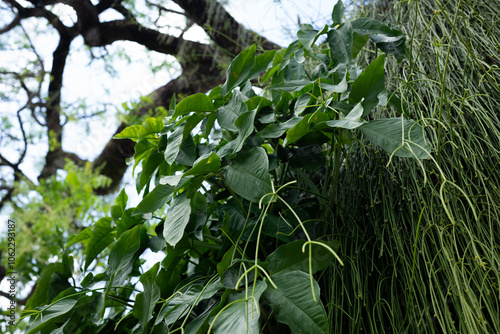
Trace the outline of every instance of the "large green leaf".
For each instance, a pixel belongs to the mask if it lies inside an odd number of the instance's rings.
[[[30,325],[27,330],[27,334],[33,334],[41,332],[44,333],[43,329],[47,326],[51,325],[58,317],[63,315],[71,311],[74,307],[78,301],[78,299],[63,299],[48,307],[43,310],[36,318],[32,323],[30,320]]]
[[[112,138],[115,139],[130,139],[136,141],[140,140],[140,132],[142,129],[142,125],[134,125],[127,127],[118,134],[117,134]]]
[[[374,120],[358,128],[364,135],[369,140],[374,144],[379,146],[389,153],[399,157],[412,157],[420,159],[425,159],[430,157],[431,148],[429,139],[421,125],[412,120],[408,120],[399,118],[391,118]]]
[[[266,151],[260,147],[256,147],[246,153],[238,155],[224,171],[225,178],[228,184],[237,194],[250,201],[255,202],[259,202],[262,197],[267,194],[272,192],[271,179],[268,170],[269,163]]]
[[[140,244],[140,234],[141,226],[138,225],[122,234],[111,250],[108,261],[108,266],[106,270],[107,275],[115,278],[114,282],[116,284],[121,284],[121,283],[132,269],[132,265],[135,253],[138,251]]]
[[[198,93],[187,97],[180,101],[175,108],[175,112],[172,116],[174,120],[177,116],[181,116],[191,112],[215,112],[214,106],[210,98],[206,94],[202,93]]]
[[[254,129],[254,122],[256,111],[254,110],[243,114],[235,121],[238,131],[238,135],[236,139],[221,148],[217,153],[218,156],[223,157],[229,154],[237,153],[241,150],[246,139],[253,133]]]
[[[217,280],[205,286],[201,284],[193,284],[181,291],[182,293],[177,294],[166,302],[161,308],[155,321],[155,326],[162,321],[164,321],[169,325],[176,321],[179,318],[183,316],[192,305],[196,305],[202,301],[211,298],[222,288],[222,284]]]
[[[353,38],[352,27],[350,21],[347,21],[341,25],[337,29],[333,29],[328,32],[327,42],[330,48],[330,56],[334,67],[340,64],[349,64],[352,60],[352,48]]]
[[[287,131],[286,144],[289,145],[295,142],[304,136],[314,131],[315,125],[329,120],[330,119],[329,115],[321,111],[317,111],[314,113],[305,115],[301,121]]]
[[[377,20],[365,17],[353,21],[352,24],[353,30],[357,33],[363,35],[369,35],[375,44],[384,52],[394,54],[397,60],[400,61],[405,57],[405,36],[399,29],[393,29]]]
[[[224,97],[233,89],[248,79],[251,74],[251,71],[254,66],[255,62],[255,52],[256,48],[255,44],[248,49],[243,51],[237,56],[232,60],[227,70],[226,77],[226,81],[221,89],[221,95]]]
[[[183,193],[178,196],[174,198],[168,211],[166,219],[164,224],[163,235],[166,242],[172,246],[175,246],[183,236],[185,227],[188,224],[191,211],[190,200],[191,199],[187,198],[185,193]]]
[[[105,217],[100,219],[96,222],[92,228],[92,234],[88,243],[85,250],[86,261],[85,262],[85,269],[89,268],[88,267],[101,251],[107,247],[110,243],[114,241],[115,233],[115,228],[111,227],[112,218]]]
[[[209,156],[205,155],[201,157],[195,162],[193,167],[184,173],[182,176],[195,175],[206,174],[216,172],[220,169],[221,165],[220,159],[215,152],[211,152]]]
[[[384,81],[385,77],[384,72],[385,55],[381,55],[368,66],[352,85],[352,89],[349,96],[349,103],[354,105],[360,102],[364,99],[363,106],[364,111],[362,117],[365,117],[379,102],[379,94],[385,92],[385,88]]]
[[[253,67],[249,75],[249,79],[251,79],[256,78],[259,74],[267,69],[269,65],[272,61],[276,52],[276,50],[269,50],[259,55],[255,58],[255,62]]]
[[[136,295],[135,303],[133,309],[133,314],[139,321],[142,327],[143,326],[148,323],[152,316],[156,304],[160,297],[160,290],[155,281],[159,268],[160,263],[158,262],[148,271],[141,275],[140,281],[143,287],[143,292]]]
[[[333,25],[340,25],[342,22],[345,10],[345,8],[342,0],[339,0],[334,7],[332,14],[332,21]]]
[[[257,134],[262,138],[278,138],[282,136],[285,132],[295,126],[302,119],[301,117],[293,116],[293,117],[286,121],[282,123],[272,123],[267,126],[261,131]]]
[[[306,246],[305,252],[302,252],[302,248],[306,240],[298,240],[280,246],[272,253],[267,257],[266,261],[269,270],[273,275],[282,272],[286,272],[298,270],[308,273],[310,272],[309,267],[311,263],[312,274],[327,267],[335,257],[329,250],[322,246],[316,244],[312,245],[312,255],[310,260],[309,255],[309,246]],[[323,242],[335,251],[337,251],[339,247],[339,242]]]
[[[224,309],[218,316],[213,324],[212,331],[215,334],[241,333],[252,334],[256,334],[260,333],[259,324],[260,312],[259,301],[261,296],[267,287],[266,283],[259,281],[256,284],[254,293],[252,297],[252,289],[237,294],[231,295],[228,299],[228,303],[230,306]]]
[[[166,203],[172,199],[173,194],[175,187],[169,184],[158,184],[152,191],[147,194],[137,206],[133,212],[133,215],[137,215],[142,214],[151,213],[163,207]]]
[[[165,151],[164,156],[166,161],[169,165],[173,163],[177,157],[183,139],[183,135],[184,125],[180,125],[174,131],[168,138],[167,147]]]
[[[274,289],[270,284],[262,297],[265,302],[269,304],[277,321],[285,324],[289,326],[292,334],[304,334],[329,333],[329,328],[328,319],[323,305],[319,299],[320,287],[314,279],[313,281],[314,291],[317,296],[318,302],[314,301],[311,290],[311,283],[309,275],[301,271],[290,271],[271,276],[278,289]]]
[[[38,306],[47,304],[51,301],[49,298],[49,291],[51,288],[51,279],[54,274],[63,273],[65,272],[65,268],[62,263],[58,262],[59,263],[50,263],[45,266],[41,272],[39,277],[37,283],[35,291],[31,297],[30,297],[25,306],[25,310],[33,309]]]
[[[248,107],[243,101],[244,97],[239,90],[235,90],[229,102],[225,105],[220,107],[217,111],[217,121],[221,127],[233,131],[239,131],[235,123],[240,116],[248,111]]]

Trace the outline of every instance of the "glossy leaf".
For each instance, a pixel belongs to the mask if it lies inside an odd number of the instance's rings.
[[[43,310],[33,322],[30,321],[30,325],[27,330],[27,334],[33,334],[38,333],[48,326],[52,324],[58,317],[63,315],[71,311],[75,306],[79,299],[64,299],[56,302]]]
[[[233,131],[239,131],[235,123],[240,116],[248,111],[247,105],[243,101],[244,97],[239,90],[235,90],[229,102],[225,105],[221,107],[217,110],[217,121],[221,127]]]
[[[327,121],[331,118],[326,113],[319,111],[315,112],[315,113],[304,116],[302,120],[293,127],[287,131],[286,144],[289,145],[295,142],[304,136],[308,134],[313,131],[314,126],[319,123]]]
[[[363,106],[359,102],[351,111],[346,117],[340,120],[334,120],[326,121],[324,124],[329,127],[334,128],[355,129],[367,122],[360,119],[363,113]]]
[[[268,166],[269,164],[266,152],[263,148],[257,147],[246,153],[238,155],[224,171],[225,180],[235,193],[252,202],[258,203],[263,196],[272,192],[271,179],[268,170]]]
[[[143,291],[137,294],[135,299],[135,303],[133,309],[133,314],[139,321],[142,326],[146,325],[152,317],[155,306],[160,297],[160,290],[155,281],[159,268],[160,263],[158,262],[148,271],[141,275],[140,281],[143,287]]]
[[[426,159],[430,157],[431,148],[429,139],[428,139],[422,126],[413,120],[407,120],[399,118],[391,118],[375,120],[363,125],[359,129],[366,138],[374,144],[379,146],[389,153],[399,157],[411,157],[421,159]]]
[[[173,193],[175,187],[171,185],[167,184],[163,185],[159,183],[151,192],[147,194],[137,206],[133,212],[133,216],[134,215],[144,214],[153,212],[159,209],[172,199]]]
[[[191,212],[190,200],[187,198],[185,193],[184,193],[174,198],[168,211],[166,219],[164,224],[163,235],[166,242],[172,246],[175,246],[183,236],[184,230],[189,221],[189,217]]]
[[[93,226],[92,229],[92,234],[88,243],[86,247],[85,252],[86,259],[84,268],[87,269],[93,260],[108,246],[114,241],[115,235],[115,229],[111,225],[112,219],[107,217],[99,219]]]
[[[272,309],[277,321],[285,324],[290,327],[291,333],[296,334],[323,333],[329,333],[329,328],[328,319],[324,308],[322,302],[315,302],[312,297],[310,277],[307,273],[300,271],[290,271],[271,276],[278,289],[274,289],[270,284],[262,296],[264,301],[269,304]],[[319,286],[315,280],[313,280],[314,290],[318,299],[319,299],[320,290]]]
[[[175,131],[171,133],[168,139],[167,147],[164,154],[165,160],[170,166],[173,162],[174,162],[178,155],[183,138],[183,133],[184,125],[180,125],[182,126],[177,127]]]
[[[404,58],[405,52],[405,36],[399,29],[393,29],[377,20],[371,18],[365,17],[353,21],[352,24],[354,31],[362,35],[369,35],[375,44],[384,52],[393,54],[399,62]]]
[[[352,85],[352,89],[349,96],[349,103],[355,105],[364,99],[363,106],[364,111],[362,117],[366,117],[371,110],[379,103],[379,94],[385,91],[385,86],[384,82],[385,78],[384,71],[385,55],[381,55],[368,66]]]
[[[231,305],[222,311],[214,321],[212,331],[215,334],[241,333],[252,334],[260,334],[259,324],[260,312],[259,301],[261,296],[267,287],[266,282],[258,281],[255,287],[254,295],[251,289],[248,293],[244,291],[240,293],[232,295],[228,298],[228,304],[232,303]],[[253,297],[249,298],[246,298],[247,295]]]
[[[266,261],[269,270],[273,275],[282,272],[288,272],[298,270],[309,273],[309,246],[306,246],[305,252],[302,252],[302,248],[306,240],[298,240],[280,246],[272,253],[267,257]],[[331,263],[334,258],[334,255],[324,247],[319,245],[314,244],[312,247],[311,265],[313,274],[325,268]],[[335,251],[337,251],[339,247],[339,242],[323,242]]]
[[[327,42],[330,48],[330,54],[332,61],[334,67],[340,64],[349,64],[352,60],[352,46],[353,40],[351,23],[347,21],[337,28],[328,32]]]
[[[342,22],[345,10],[345,8],[342,0],[339,0],[335,5],[332,14],[332,21],[333,25],[340,25]]]
[[[135,254],[139,248],[140,244],[140,234],[141,226],[138,225],[122,234],[116,243],[112,248],[108,260],[108,266],[105,273],[114,278],[113,284],[120,284],[132,269],[132,264]],[[119,275],[118,279],[115,278]]]
[[[231,90],[239,85],[248,79],[251,74],[251,71],[255,63],[255,51],[256,49],[255,44],[249,48],[243,51],[237,56],[232,60],[227,70],[226,77],[226,81],[221,89],[221,95],[226,96]]]
[[[175,108],[175,112],[172,117],[174,119],[179,116],[187,114],[191,112],[214,112],[215,110],[214,106],[210,98],[206,94],[202,93],[196,93],[198,94],[191,95],[183,99],[179,102]]]
[[[268,126],[258,133],[258,135],[262,138],[278,138],[282,136],[285,132],[296,125],[302,119],[301,117],[293,116],[293,117],[286,121],[282,123],[272,123],[268,125]]]
[[[183,176],[194,175],[206,174],[216,172],[220,169],[221,165],[220,159],[215,152],[211,152],[210,155],[201,157],[194,163],[193,167],[184,173]]]

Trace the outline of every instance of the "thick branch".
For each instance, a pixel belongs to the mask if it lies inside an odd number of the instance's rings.
[[[234,55],[238,54],[245,47],[253,43],[256,43],[266,50],[279,48],[279,46],[259,35],[247,29],[236,21],[223,7],[218,1],[212,0],[174,0],[179,6],[185,10],[186,16],[198,25],[206,30],[209,37],[213,41],[219,46]]]

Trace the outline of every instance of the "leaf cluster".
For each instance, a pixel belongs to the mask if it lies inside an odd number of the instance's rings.
[[[72,331],[95,333],[113,329],[120,332],[141,333],[183,332],[188,333],[257,333],[261,332],[328,333],[330,327],[317,278],[326,267],[342,263],[339,246],[334,237],[330,222],[338,217],[336,191],[352,145],[371,142],[394,156],[424,159],[430,156],[430,145],[423,126],[404,117],[404,105],[384,84],[385,53],[378,57],[364,70],[355,63],[356,56],[370,38],[382,51],[401,59],[405,53],[403,33],[370,18],[343,22],[344,7],[339,0],[332,15],[333,24],[318,31],[309,25],[302,25],[296,40],[287,49],[258,53],[254,45],[240,53],[229,65],[225,83],[206,93],[196,93],[178,102],[173,98],[166,118],[148,118],[141,124],[128,127],[115,137],[135,140],[134,171],[140,164],[136,185],[143,198],[135,208],[127,208],[127,194],[122,189],[109,216],[70,238],[65,245],[67,250],[79,243],[86,245],[84,271],[109,248],[106,268],[102,273],[89,272],[77,285],[68,267],[58,263],[47,266],[38,282],[45,292],[38,289],[26,307],[26,314],[31,316],[28,333]],[[141,255],[147,250],[165,255],[163,260],[141,274]],[[389,105],[401,111],[401,117],[376,119],[376,107]],[[317,64],[312,70],[306,64]],[[142,285],[138,290],[137,277]]]

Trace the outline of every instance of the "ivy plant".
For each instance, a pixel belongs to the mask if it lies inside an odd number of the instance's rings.
[[[185,97],[178,102],[173,98],[166,118],[148,118],[141,124],[127,127],[116,138],[127,138],[136,141],[133,168],[142,167],[136,174],[137,191],[144,195],[137,207],[127,207],[127,193],[121,191],[109,215],[66,241],[61,262],[48,265],[42,273],[35,293],[26,306],[25,315],[30,317],[28,333],[98,333],[111,331],[137,333],[257,333],[261,332],[328,333],[330,327],[318,280],[319,274],[330,265],[342,265],[342,251],[335,240],[330,222],[337,217],[339,199],[336,194],[353,145],[370,143],[383,149],[392,157],[424,159],[430,156],[430,146],[423,128],[418,122],[408,119],[402,102],[384,86],[384,66],[387,55],[401,61],[405,53],[405,37],[400,31],[368,18],[343,22],[344,8],[340,0],[334,7],[331,24],[318,31],[310,25],[301,25],[296,41],[283,50],[260,52],[254,45],[239,54],[229,65],[225,83],[207,92]],[[356,57],[370,40],[382,52],[364,70],[357,65]],[[85,274],[83,279],[75,279],[70,249],[81,242],[87,249],[80,268]],[[147,250],[164,255],[163,260],[143,271],[141,255]],[[385,107],[399,109],[401,118],[381,118],[373,113]],[[108,263],[101,272],[87,270],[96,259]]]

